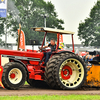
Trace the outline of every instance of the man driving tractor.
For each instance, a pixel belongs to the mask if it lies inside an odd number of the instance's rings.
[[[44,52],[45,60],[45,64],[44,62],[43,66],[46,66],[46,64],[48,61],[52,53],[52,52],[56,50],[56,46],[55,41],[54,39],[51,39],[50,42],[51,43],[46,46],[42,47],[39,48],[41,49],[50,47],[51,49],[51,51],[49,52]]]

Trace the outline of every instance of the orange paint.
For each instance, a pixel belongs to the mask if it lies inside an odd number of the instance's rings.
[[[87,77],[86,84],[84,84],[88,86],[92,86],[99,87],[100,85],[100,65],[92,65],[92,66],[88,72],[87,73]]]
[[[59,37],[59,48],[62,49],[64,48],[63,37],[63,35],[61,33],[58,37],[58,33],[57,35],[57,39]]]
[[[62,33],[59,37],[59,42],[63,42],[63,38]]]
[[[19,47],[20,48],[25,50],[25,36],[23,31],[21,30],[20,38]],[[18,30],[18,35],[19,33],[19,28]]]

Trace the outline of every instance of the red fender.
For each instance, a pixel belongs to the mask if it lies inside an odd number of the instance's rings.
[[[0,66],[0,87],[1,85],[4,89],[3,83],[2,85],[2,80],[3,68],[4,67]]]

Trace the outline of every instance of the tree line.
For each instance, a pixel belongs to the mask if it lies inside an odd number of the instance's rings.
[[[39,40],[40,43],[43,39],[44,33],[41,33],[33,31],[29,28],[34,27],[44,27],[44,17],[42,17],[46,14],[47,15],[46,22],[46,27],[62,29],[65,29],[62,26],[63,23],[64,25],[64,21],[63,20],[58,18],[58,15],[55,9],[55,6],[50,2],[46,2],[43,0],[12,0],[14,3],[19,12],[18,15],[14,15],[12,11],[12,9],[9,9],[8,10],[7,17],[7,34],[12,36],[16,38],[18,38],[18,31],[17,31],[19,26],[18,26],[20,22],[22,26],[22,30],[23,30],[25,34],[25,38],[26,44],[30,44],[29,41],[31,39],[35,39]],[[0,36],[4,35],[5,33],[4,29],[5,31],[6,19],[4,18],[0,18]],[[47,34],[47,38],[48,42],[51,38],[57,39],[56,36],[57,38],[56,34]],[[12,5],[9,5],[8,4],[8,8],[11,6]],[[1,42],[2,40],[2,39],[0,40]],[[8,1],[9,3],[9,0]]]
[[[91,10],[88,18],[85,19],[84,22],[79,23],[78,32],[79,39],[81,40],[84,46],[100,46],[100,0],[98,0],[96,4],[95,2],[95,4]]]

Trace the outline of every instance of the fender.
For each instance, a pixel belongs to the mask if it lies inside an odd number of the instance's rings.
[[[27,80],[29,77],[29,73],[27,68],[25,64],[19,60],[18,59],[10,58],[9,57],[9,61],[12,60],[14,60],[14,62],[17,62],[23,65],[25,68],[27,72]]]
[[[56,53],[55,54],[65,53],[69,53],[76,54],[70,51],[59,51]]]

